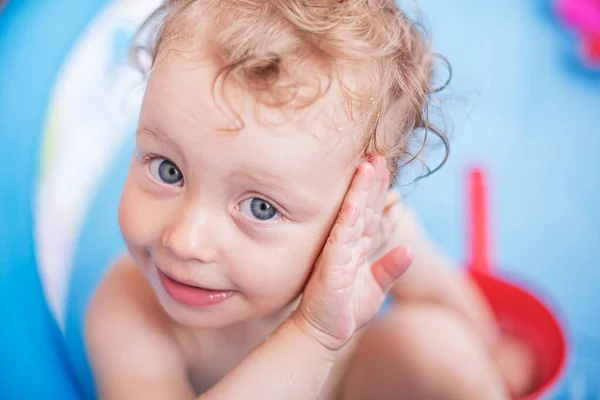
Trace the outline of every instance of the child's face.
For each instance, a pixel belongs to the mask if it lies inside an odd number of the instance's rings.
[[[254,317],[270,315],[293,301],[300,293],[328,234],[359,161],[357,155],[363,142],[350,128],[338,133],[336,126],[348,123],[341,105],[339,92],[334,85],[328,93],[308,109],[297,111],[289,122],[278,125],[260,122],[263,112],[255,113],[256,101],[239,91],[228,96],[232,105],[246,125],[240,132],[226,132],[221,129],[232,126],[232,118],[215,104],[211,85],[218,69],[207,61],[200,65],[170,57],[157,65],[149,80],[137,135],[137,147],[120,205],[120,223],[123,235],[131,253],[153,287],[161,304],[174,319],[186,325],[201,327],[217,327]],[[180,282],[217,292],[187,287]]]

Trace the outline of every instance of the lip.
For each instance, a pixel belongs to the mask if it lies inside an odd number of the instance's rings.
[[[170,297],[177,302],[193,308],[199,308],[211,306],[221,303],[230,298],[234,293],[234,291],[222,290],[216,290],[208,289],[192,285],[178,280],[168,275],[159,268],[157,268],[158,273],[161,283]]]

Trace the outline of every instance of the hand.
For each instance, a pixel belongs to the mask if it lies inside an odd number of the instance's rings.
[[[328,349],[337,350],[344,346],[356,331],[370,320],[377,313],[385,299],[386,292],[412,262],[411,250],[397,246],[371,265],[367,259],[370,252],[374,234],[378,231],[381,216],[386,200],[389,182],[389,174],[384,157],[378,156],[360,165],[342,205],[341,210],[307,285],[300,305],[292,317],[301,329]]]

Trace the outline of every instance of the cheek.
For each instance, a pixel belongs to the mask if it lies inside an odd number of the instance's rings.
[[[119,223],[122,235],[129,249],[133,253],[138,252],[141,248],[148,247],[160,239],[162,221],[161,212],[162,207],[156,201],[149,198],[139,186],[136,182],[135,177],[130,175],[127,180],[122,195],[119,207]]]
[[[234,264],[240,268],[238,283],[248,298],[255,304],[263,306],[271,305],[281,307],[296,298],[302,291],[311,272],[315,261],[320,253],[327,236],[320,233],[316,226],[305,225],[294,232],[290,231],[280,235],[280,240],[258,248],[253,252],[239,252],[244,257]]]

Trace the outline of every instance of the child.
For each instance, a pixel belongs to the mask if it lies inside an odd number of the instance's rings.
[[[118,261],[99,288],[91,304],[86,325],[86,342],[100,397],[111,399],[218,399],[430,399],[500,399],[529,390],[534,379],[526,350],[498,335],[491,314],[475,288],[437,256],[413,218],[387,190],[397,176],[400,163],[408,157],[408,143],[417,129],[430,126],[425,117],[431,88],[432,56],[423,35],[391,0],[171,0],[154,15],[164,16],[152,53],[153,60],[140,117],[136,148],[120,205],[119,220],[129,253]],[[399,301],[388,313],[372,322],[391,286]],[[412,246],[415,255],[412,269],[396,283],[413,259],[412,252],[402,244]],[[524,369],[511,377],[515,363]]]

